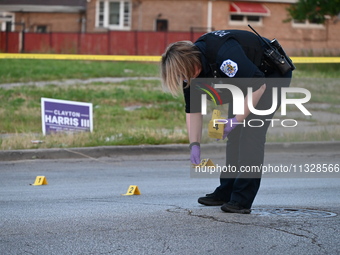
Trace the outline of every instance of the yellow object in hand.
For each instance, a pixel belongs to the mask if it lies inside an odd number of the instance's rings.
[[[209,123],[208,128],[208,136],[211,138],[222,139],[223,137],[225,124],[221,122],[222,123],[218,123],[217,119],[224,119],[226,118],[221,118],[221,113],[219,110],[215,109],[213,111],[212,117]]]

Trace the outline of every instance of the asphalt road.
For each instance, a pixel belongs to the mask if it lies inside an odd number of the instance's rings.
[[[340,220],[340,178],[339,174],[326,178],[297,178],[293,174],[284,178],[273,175],[263,178],[261,187],[250,215],[230,214],[222,212],[219,207],[205,207],[197,203],[197,197],[213,191],[218,184],[218,178],[191,178],[187,155],[159,155],[118,156],[76,159],[58,159],[7,161],[0,161],[0,253],[5,255],[16,254],[186,254],[340,254]],[[266,164],[276,165],[333,164],[340,163],[338,150],[325,152],[288,153],[284,152],[266,153]],[[137,185],[142,195],[123,196],[131,185]],[[32,186],[37,176],[45,176],[49,185]],[[216,162],[223,162],[223,153],[208,155]]]

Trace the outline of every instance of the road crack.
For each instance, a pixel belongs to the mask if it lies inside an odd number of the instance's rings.
[[[306,234],[298,233],[285,229],[276,226],[280,224],[284,227],[290,227],[289,222],[285,221],[279,220],[274,223],[269,223],[263,222],[263,224],[258,224],[255,222],[250,223],[246,222],[237,221],[233,220],[223,219],[215,216],[203,214],[198,214],[189,209],[176,206],[175,208],[168,209],[165,211],[172,213],[185,213],[189,216],[213,221],[228,224],[234,224],[244,226],[260,227],[261,228],[272,230],[291,235],[308,240],[311,244],[316,245],[321,253],[324,249],[321,243],[317,242],[318,235],[309,230],[305,229],[307,222],[297,223],[296,222],[293,224],[299,224],[300,226],[296,228],[297,230],[308,233]]]

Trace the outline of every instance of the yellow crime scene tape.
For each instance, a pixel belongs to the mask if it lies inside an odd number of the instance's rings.
[[[162,56],[150,56],[128,55],[92,55],[70,54],[40,54],[18,53],[0,53],[0,59],[47,59],[70,60],[86,60],[109,61],[130,61],[151,62],[160,62]],[[290,57],[294,63],[340,63],[340,57]]]
[[[295,63],[340,63],[340,57],[291,57],[292,61]]]
[[[161,58],[160,56],[149,56],[127,55],[91,55],[69,54],[28,54],[12,53],[14,54],[8,53],[2,53],[4,54],[0,54],[0,59],[46,59],[69,60],[86,60],[109,61],[133,61],[158,62],[162,59]]]

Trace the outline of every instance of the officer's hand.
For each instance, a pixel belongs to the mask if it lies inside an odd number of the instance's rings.
[[[193,145],[191,148],[191,152],[190,159],[192,163],[197,165],[200,164],[201,160],[200,159],[200,155],[201,151],[200,150],[200,146],[198,145]]]
[[[224,129],[223,138],[222,137],[223,141],[230,133],[238,124],[238,122],[236,118],[234,117],[235,118],[228,119],[226,124],[225,125]]]

